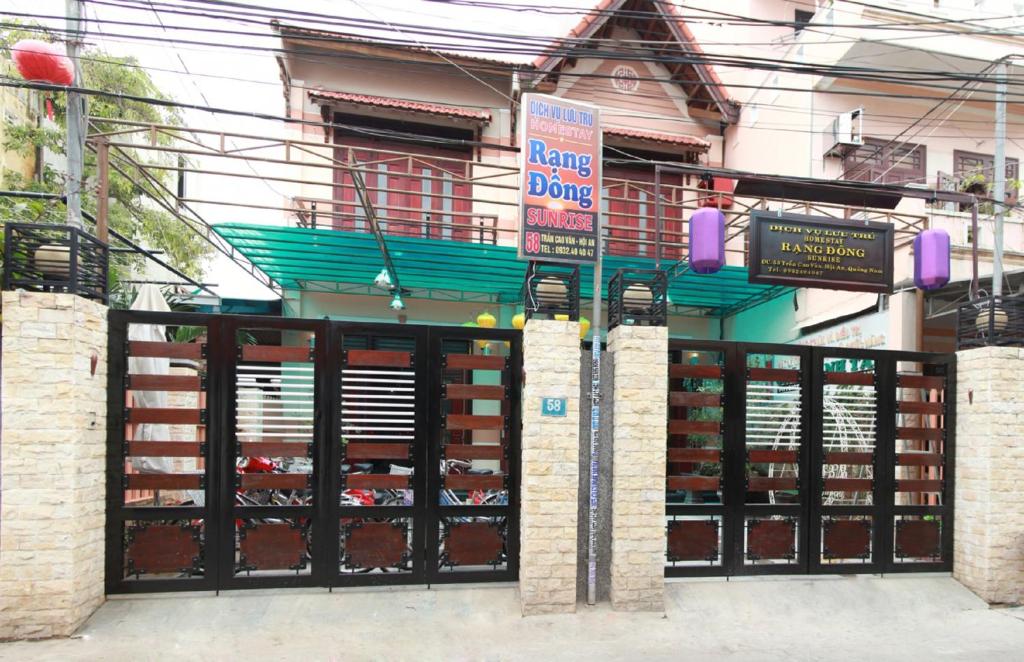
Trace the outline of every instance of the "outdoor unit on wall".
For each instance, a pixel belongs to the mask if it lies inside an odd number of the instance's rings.
[[[838,115],[825,132],[824,140],[826,148],[825,156],[831,156],[842,157],[854,149],[864,144],[863,135],[863,109],[859,108]]]

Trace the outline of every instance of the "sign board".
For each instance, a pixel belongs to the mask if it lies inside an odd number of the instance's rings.
[[[888,349],[889,321],[889,309],[878,312],[870,313],[797,338],[791,342],[798,345],[863,349]]]
[[[541,416],[565,417],[567,409],[567,398],[542,397],[541,400]]]
[[[544,95],[524,94],[521,103],[521,206],[518,255],[522,259],[577,263],[595,263],[601,253],[600,234],[602,136],[597,107]]]
[[[749,282],[827,289],[890,293],[893,286],[893,228],[891,224],[762,211],[752,211],[750,217]]]

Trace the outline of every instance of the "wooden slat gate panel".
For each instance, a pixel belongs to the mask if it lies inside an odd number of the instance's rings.
[[[955,355],[702,341],[672,341],[670,352],[667,435],[666,528],[666,574],[672,576],[802,573],[895,572],[949,570],[952,564],[955,402]]]
[[[518,477],[521,334],[516,331],[354,323],[241,316],[111,311],[108,427],[107,592],[116,593],[252,588],[515,580],[518,575]]]

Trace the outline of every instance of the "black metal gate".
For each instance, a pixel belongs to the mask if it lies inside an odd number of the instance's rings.
[[[111,593],[288,586],[313,586],[515,580],[518,574],[518,474],[521,335],[514,331],[216,315],[110,311],[107,591]]]
[[[791,573],[837,573],[948,570],[952,568],[955,401],[955,355],[702,341],[672,341],[670,355],[666,504],[667,576]]]

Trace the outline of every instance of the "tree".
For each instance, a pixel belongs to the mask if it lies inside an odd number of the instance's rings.
[[[169,262],[194,278],[200,275],[210,247],[203,239],[152,200],[169,197],[160,187],[175,191],[175,171],[150,169],[143,172],[129,161],[152,163],[161,159],[141,150],[112,148],[109,187],[110,200],[108,220],[110,228],[138,243],[165,251]],[[80,60],[84,87],[109,92],[148,98],[167,99],[135,58],[114,56],[96,48],[83,49]],[[89,134],[126,129],[118,120],[180,126],[181,118],[176,109],[137,101],[130,101],[95,94],[88,99]],[[55,124],[16,124],[7,119],[7,137],[2,148],[9,150],[31,151],[41,147],[62,155],[65,146],[64,123],[65,93],[51,93],[55,109]],[[66,213],[61,202],[0,197],[0,219],[16,219],[21,222],[64,223]],[[28,181],[16,172],[4,171],[7,189],[63,193],[64,174],[46,166],[41,181]],[[41,26],[26,24],[17,28],[0,29],[0,53],[9,59],[11,45],[23,38],[46,39],[50,36]],[[96,154],[86,149],[85,171],[86,185],[83,194],[83,209],[91,213],[96,211]],[[128,254],[111,253],[112,282],[116,283],[139,264],[139,257]],[[164,145],[171,142],[166,136],[157,136]]]

